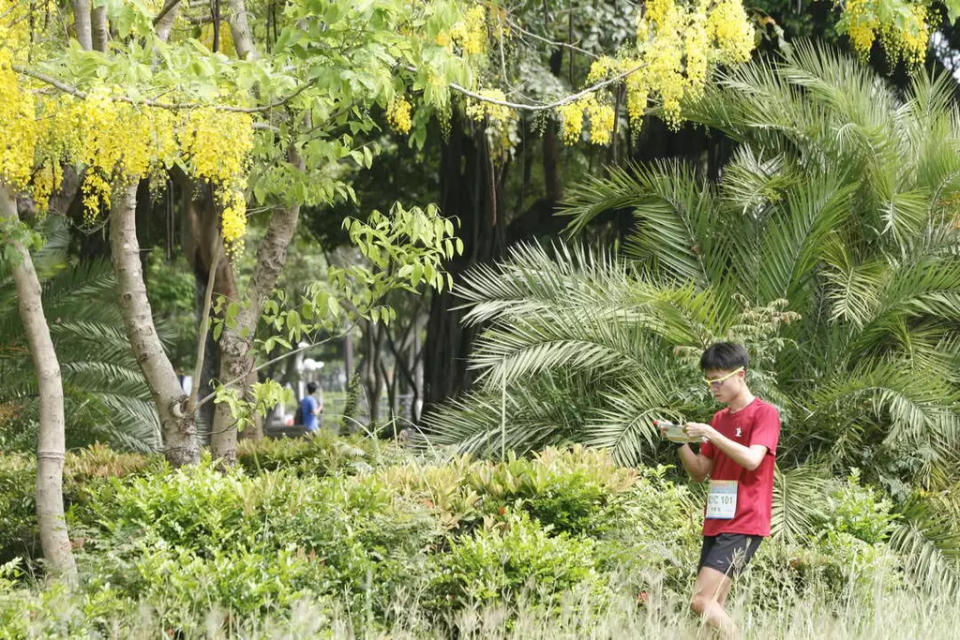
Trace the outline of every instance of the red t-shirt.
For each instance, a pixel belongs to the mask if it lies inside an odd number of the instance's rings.
[[[732,440],[747,447],[757,444],[767,447],[767,453],[756,470],[749,471],[734,461],[710,442],[703,443],[700,448],[700,454],[714,461],[710,480],[734,480],[738,482],[736,510],[733,519],[704,518],[703,536],[711,536],[727,533],[766,536],[770,535],[773,483],[776,452],[780,431],[780,419],[778,411],[774,406],[756,397],[749,405],[734,413],[727,408],[717,412],[710,423],[718,432]]]

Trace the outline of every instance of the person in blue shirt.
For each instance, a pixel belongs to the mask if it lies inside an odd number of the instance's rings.
[[[323,409],[322,401],[319,401],[315,395],[318,389],[317,382],[309,382],[307,385],[307,395],[300,401],[300,410],[302,417],[304,427],[307,432],[313,433],[318,430],[318,416],[322,413]]]

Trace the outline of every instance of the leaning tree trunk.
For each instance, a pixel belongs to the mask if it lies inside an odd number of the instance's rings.
[[[156,331],[144,281],[135,224],[137,181],[116,190],[110,217],[110,234],[112,258],[116,275],[121,308],[128,338],[150,389],[162,426],[165,456],[175,466],[196,463],[199,458],[194,415],[184,411],[188,398],[182,389],[175,371],[164,350]]]
[[[41,288],[30,254],[22,242],[13,237],[12,244],[16,255],[12,270],[19,302],[19,310],[37,375],[40,404],[40,416],[36,489],[36,509],[42,550],[50,577],[72,585],[76,582],[77,574],[64,516],[62,481],[65,450],[65,423],[63,390],[59,364],[42,306]],[[0,219],[15,222],[19,220],[15,198],[5,186],[0,185]]]
[[[222,384],[242,385],[244,399],[251,400],[250,374],[254,371],[253,342],[263,305],[271,295],[286,262],[287,250],[296,229],[300,208],[299,203],[279,208],[271,217],[266,235],[258,248],[257,263],[251,281],[247,302],[237,316],[234,326],[225,326],[220,341],[220,379]],[[238,424],[227,403],[220,403],[216,408],[210,442],[211,454],[226,464],[232,464],[236,461],[237,431]],[[303,162],[291,147],[290,162],[302,171]]]

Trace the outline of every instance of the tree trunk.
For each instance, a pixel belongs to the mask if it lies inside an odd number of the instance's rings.
[[[20,317],[24,327],[37,376],[40,405],[40,418],[37,459],[36,508],[42,550],[49,577],[72,585],[76,583],[77,573],[64,516],[62,481],[65,450],[65,425],[63,389],[58,360],[43,309],[41,287],[29,252],[20,241],[13,238],[12,242],[16,255],[16,263],[11,268],[17,291]],[[6,186],[0,185],[0,219],[18,220],[16,200]]]
[[[184,410],[188,397],[182,390],[177,375],[163,348],[155,329],[151,308],[146,293],[136,231],[135,218],[137,182],[117,189],[114,197],[110,220],[111,253],[116,274],[120,303],[128,338],[155,402],[163,430],[165,457],[175,466],[197,463],[199,457],[194,416],[185,414]]]
[[[245,399],[251,400],[251,386],[246,383],[254,369],[254,360],[252,350],[254,337],[264,302],[270,297],[286,261],[287,249],[296,229],[300,205],[296,204],[279,208],[271,217],[267,232],[258,250],[256,266],[251,280],[250,291],[247,301],[238,315],[234,327],[225,326],[221,336],[220,351],[220,380],[222,384],[242,384]],[[210,445],[212,455],[223,460],[224,464],[232,464],[236,461],[237,421],[225,402],[216,406]],[[303,170],[303,161],[291,147],[289,162],[299,169]]]
[[[242,60],[249,58],[256,58],[258,54],[255,47],[252,42],[251,32],[248,23],[244,0],[228,0],[228,5],[230,9],[230,15],[228,19],[235,48],[238,57]]]
[[[155,30],[159,38],[164,42],[168,41],[174,23],[175,23],[179,8],[182,0],[167,0],[162,10],[161,18],[155,22]]]
[[[90,0],[71,0],[75,22],[74,26],[76,37],[81,47],[85,50],[91,50],[93,46],[91,20]]]
[[[478,263],[490,261],[500,255],[503,245],[503,230],[499,181],[493,171],[488,149],[482,141],[478,142],[467,136],[458,117],[454,114],[451,133],[441,155],[441,210],[445,216],[459,218],[461,225],[458,234],[464,244],[464,253],[444,266],[454,278],[454,288],[464,271]],[[470,385],[471,377],[467,369],[468,356],[477,329],[461,325],[465,310],[454,308],[462,302],[445,289],[442,293],[434,293],[431,304],[424,358],[424,398],[427,403],[438,402]]]
[[[92,39],[92,46],[96,51],[105,52],[109,41],[109,31],[107,15],[105,6],[101,5],[92,9],[91,13]]]

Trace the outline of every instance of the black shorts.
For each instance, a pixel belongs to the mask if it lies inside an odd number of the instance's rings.
[[[698,571],[704,567],[709,567],[732,577],[738,575],[748,563],[758,548],[763,538],[762,536],[739,534],[721,534],[716,536],[704,536],[700,557]]]

